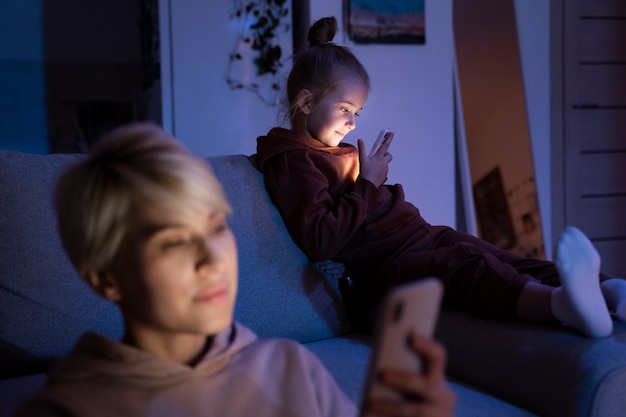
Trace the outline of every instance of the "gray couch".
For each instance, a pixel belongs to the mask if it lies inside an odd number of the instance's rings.
[[[122,321],[117,308],[94,294],[75,273],[61,247],[57,234],[50,194],[59,170],[81,155],[39,155],[0,151],[0,410],[0,416],[11,415],[15,406],[44,383],[46,367],[56,358],[66,354],[83,331],[93,330],[115,338],[122,334]],[[587,339],[565,328],[505,322],[480,318],[464,313],[443,309],[436,337],[448,347],[450,381],[459,396],[457,416],[626,416],[626,325],[616,322],[614,336],[598,340]],[[351,330],[336,284],[319,273],[293,244],[278,214],[265,193],[261,177],[244,154],[209,158],[210,162],[223,184],[234,208],[234,215],[230,222],[238,241],[240,264],[240,290],[235,318],[250,327],[262,337],[281,336],[295,339],[305,344],[324,361],[348,395],[358,402],[370,352],[367,337]]]

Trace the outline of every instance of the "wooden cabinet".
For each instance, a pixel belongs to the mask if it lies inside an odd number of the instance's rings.
[[[565,225],[576,225],[589,236],[602,257],[602,271],[615,276],[626,277],[626,0],[553,0],[551,13],[552,43],[551,75],[552,95],[552,123],[553,209],[552,220],[554,237],[559,237]]]

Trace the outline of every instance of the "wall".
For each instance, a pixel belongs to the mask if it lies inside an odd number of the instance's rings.
[[[37,153],[46,153],[48,149],[46,116],[44,95],[45,91],[44,79],[42,1],[2,0],[0,4],[0,149],[9,149]]]
[[[373,79],[372,93],[355,134],[371,141],[381,125],[397,128],[398,136],[392,148],[395,157],[391,169],[391,179],[406,184],[408,198],[422,208],[425,216],[434,223],[454,224],[453,164],[452,74],[451,0],[426,0],[427,44],[422,46],[353,46],[355,52],[367,66]],[[160,5],[162,24],[164,111],[164,124],[176,132],[187,145],[200,154],[249,153],[254,152],[254,138],[277,122],[277,108],[259,105],[258,99],[247,91],[229,91],[223,80],[227,56],[232,49],[236,32],[228,18],[233,2],[215,2],[209,6],[203,0],[188,0],[172,5],[171,1],[161,0]],[[0,4],[0,147],[31,152],[47,152],[47,144],[44,99],[42,1],[3,0]],[[549,3],[544,0],[515,0],[519,38],[534,160],[547,255],[552,247],[550,193],[549,50]],[[340,15],[340,0],[316,0],[310,13],[313,20],[328,14]],[[176,77],[171,77],[173,68],[175,63]]]
[[[104,2],[97,0],[56,0],[44,3],[43,13],[46,98],[46,108],[48,120],[48,136],[51,152],[83,152],[104,134],[115,127],[132,121],[144,119],[144,88],[141,39],[141,9],[139,0],[111,0]]]
[[[254,150],[256,136],[265,132],[277,123],[277,108],[262,103],[254,93],[240,90],[232,91],[226,83],[224,76],[226,72],[229,57],[237,43],[238,25],[228,17],[235,11],[234,1],[208,3],[204,0],[188,0],[180,2],[165,0],[159,2],[161,25],[163,124],[174,133],[195,153],[205,155],[241,153],[251,154]],[[291,33],[281,33],[280,37],[286,55],[291,49]],[[234,75],[245,77],[247,81],[254,69],[249,65]]]
[[[95,139],[113,125],[141,118],[144,99],[140,21],[140,1],[116,0],[105,2],[98,0],[57,0],[53,2],[12,0],[1,0],[0,5],[0,148],[38,153],[57,152],[72,152],[85,150],[85,139]],[[109,112],[103,115],[99,108],[116,109],[118,102],[122,102],[126,117],[116,121],[117,113]],[[93,127],[99,120],[106,120],[106,126],[89,136],[86,127]]]
[[[358,122],[358,128],[345,140],[355,144],[358,136],[371,143],[381,127],[395,128],[396,134],[391,151],[395,156],[390,169],[389,182],[403,182],[408,200],[414,202],[431,223],[455,225],[454,164],[454,122],[453,118],[451,0],[426,1],[426,45],[351,45],[340,32],[335,42],[350,46],[369,71],[372,81],[372,91]],[[262,104],[254,94],[241,90],[231,91],[224,81],[227,60],[236,40],[237,29],[228,17],[233,9],[233,2],[221,2],[208,7],[204,0],[160,1],[163,53],[161,62],[170,64],[163,71],[163,97],[172,99],[164,104],[164,125],[171,130],[194,152],[201,155],[216,155],[234,153],[255,153],[255,138],[277,124],[277,108]],[[341,1],[311,1],[311,20],[334,14],[341,21]]]

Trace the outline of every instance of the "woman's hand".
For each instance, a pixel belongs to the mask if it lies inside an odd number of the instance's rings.
[[[343,263],[337,262],[330,260],[322,261],[316,263],[317,268],[326,275],[331,277],[335,279],[340,279],[344,277],[346,271],[346,267]]]
[[[374,184],[376,187],[380,187],[387,179],[389,168],[388,166],[393,158],[391,154],[387,152],[390,145],[390,141],[385,141],[376,153],[369,158],[363,139],[358,139],[357,142],[359,152],[360,172],[360,176]]]
[[[445,379],[446,352],[442,345],[432,340],[422,336],[414,335],[411,339],[410,347],[422,358],[423,368],[422,373],[412,373],[401,371],[384,371],[380,376],[383,383],[402,394],[405,399],[401,402],[385,400],[372,400],[366,406],[368,412],[381,416],[396,417],[412,416],[417,417],[449,417],[453,416],[456,399],[456,395],[449,387]]]

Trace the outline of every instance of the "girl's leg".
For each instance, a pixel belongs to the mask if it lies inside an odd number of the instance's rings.
[[[532,276],[540,282],[552,287],[561,287],[561,273],[553,262],[521,257],[510,252],[496,247],[475,237],[454,231],[449,233],[443,229],[441,235],[450,245],[450,241],[464,241],[469,242],[490,252],[502,262],[510,264],[521,274]],[[603,274],[598,273],[602,294],[610,311],[614,313],[617,319],[626,321],[626,280],[619,278],[611,278]],[[538,317],[537,320],[547,320],[546,313],[546,293],[551,293],[550,289],[535,285],[531,285],[524,291],[523,298],[527,296],[538,304],[533,307],[532,303],[522,302],[522,312],[530,317]],[[582,234],[582,232],[574,232],[570,230],[564,234],[569,234],[573,233]],[[585,246],[593,246],[588,241]],[[583,234],[582,241],[587,241]],[[591,248],[591,254],[596,250]],[[532,307],[527,310],[523,307]]]
[[[612,321],[600,287],[599,272],[599,256],[592,244],[578,229],[568,228],[562,236],[557,249],[557,262],[526,259],[494,247],[474,237],[458,233],[434,233],[440,246],[431,251],[419,250],[405,252],[392,267],[375,274],[369,281],[388,286],[430,275],[439,276],[447,287],[444,302],[448,305],[495,317],[548,322],[562,322],[577,329],[587,336],[600,337],[609,335],[612,331]],[[372,286],[370,293],[377,294],[383,291],[374,291]],[[626,297],[626,287],[622,288]],[[379,276],[386,276],[384,281]]]
[[[445,228],[435,228],[439,231],[435,233],[436,245],[439,247],[449,247],[461,242],[469,243],[484,251],[489,253],[501,263],[510,265],[518,274],[532,277],[537,281],[555,287],[560,285],[558,271],[554,263],[547,260],[523,257],[505,249],[500,248],[475,236]]]
[[[567,227],[556,246],[556,265],[560,276],[561,286],[554,288],[534,282],[530,282],[523,288],[517,303],[518,314],[521,319],[530,320],[550,320],[555,319],[577,329],[589,337],[604,337],[610,335],[612,331],[612,321],[602,293],[600,283],[598,279],[600,263],[600,257],[588,238],[576,228]]]
[[[554,287],[548,286],[535,281],[530,281],[522,288],[517,301],[517,314],[518,318],[524,321],[537,322],[551,322],[558,323],[552,311],[552,305],[551,300]]]

